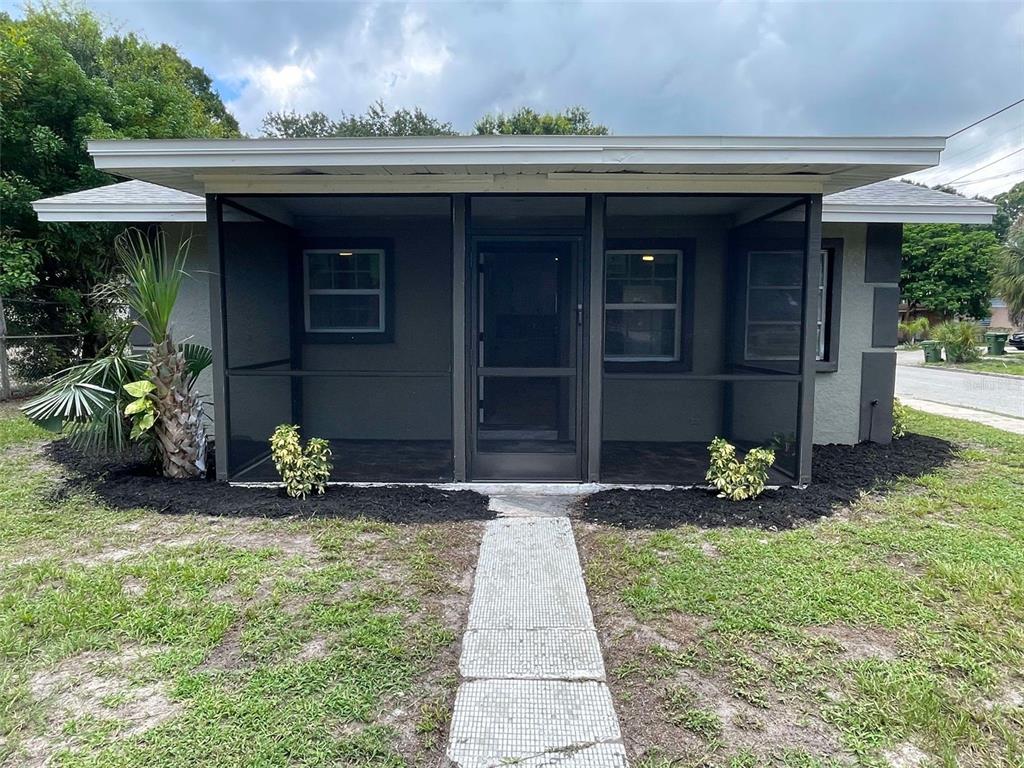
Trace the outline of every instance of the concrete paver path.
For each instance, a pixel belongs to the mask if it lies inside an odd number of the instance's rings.
[[[491,502],[503,516],[488,523],[481,547],[460,665],[462,680],[456,699],[447,757],[463,768],[499,768],[506,765],[620,768],[626,765],[625,751],[609,691],[605,683],[605,670],[571,527],[565,512],[566,497],[524,498],[505,496]]]

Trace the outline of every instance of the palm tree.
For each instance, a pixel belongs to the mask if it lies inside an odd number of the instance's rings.
[[[155,407],[156,417],[152,427],[164,477],[187,478],[205,475],[207,446],[202,403],[191,391],[189,363],[184,350],[172,337],[171,316],[182,282],[190,241],[182,240],[173,256],[169,251],[163,229],[152,238],[134,227],[115,238],[115,249],[127,280],[119,286],[118,292],[136,317],[135,322],[148,333],[152,343],[148,356],[147,380],[155,386],[149,396]]]
[[[993,285],[995,290],[1007,303],[1011,322],[1018,325],[1024,324],[1024,214],[1021,214],[1012,226],[1002,247],[998,258]]]
[[[206,468],[207,444],[202,403],[192,390],[200,373],[213,362],[210,349],[201,345],[174,342],[170,319],[182,282],[190,241],[182,241],[171,255],[163,232],[151,237],[137,229],[130,229],[115,239],[115,248],[123,273],[102,291],[132,311],[132,325],[145,329],[153,344],[145,357],[134,352],[129,340],[130,326],[126,327],[98,358],[60,372],[48,389],[23,408],[29,419],[51,430],[65,432],[78,447],[95,450],[122,450],[137,433],[129,433],[131,422],[124,411],[137,396],[130,396],[125,387],[141,380],[148,382],[146,398],[151,402],[154,416],[143,437],[151,440],[165,477],[184,478],[204,476]]]

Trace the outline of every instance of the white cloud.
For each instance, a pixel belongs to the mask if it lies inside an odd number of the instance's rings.
[[[338,29],[313,49],[293,44],[284,53],[285,63],[274,64],[263,59],[239,61],[226,78],[239,84],[239,93],[228,105],[245,129],[255,132],[266,112],[287,109],[302,111],[319,109],[335,117],[342,112],[359,112],[376,99],[383,99],[391,105],[408,105],[417,102],[416,96],[429,91],[442,79],[453,56],[441,30],[415,9],[376,5],[364,6],[353,22]]]
[[[246,66],[239,80],[244,90],[255,90],[267,98],[280,104],[282,108],[291,108],[296,100],[301,98],[303,91],[315,82],[317,77],[313,64],[308,60],[300,64],[288,64],[278,67],[267,64]]]

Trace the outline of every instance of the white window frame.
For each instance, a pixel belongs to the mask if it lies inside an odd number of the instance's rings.
[[[628,254],[670,255],[676,256],[676,286],[675,303],[604,303],[605,327],[607,323],[607,314],[609,310],[672,310],[675,314],[673,355],[610,355],[605,353],[604,360],[611,362],[672,362],[679,361],[681,357],[683,277],[683,251],[676,249],[652,249],[631,248],[605,250],[605,272],[602,290],[607,296],[607,262],[610,256]]]
[[[386,329],[386,257],[384,249],[370,248],[351,248],[340,247],[303,250],[303,273],[304,295],[305,331],[312,333],[383,333]],[[368,254],[377,255],[379,268],[378,289],[312,289],[309,284],[309,256],[322,254],[337,255],[342,253],[355,255]],[[311,323],[310,295],[377,295],[379,299],[379,308],[378,325],[374,327],[313,327]]]
[[[745,319],[744,334],[744,361],[792,361],[799,360],[799,356],[765,356],[751,357],[749,349],[749,330],[751,325],[790,325],[801,326],[802,320],[792,321],[776,320],[750,321],[751,294],[753,290],[802,290],[802,284],[792,285],[774,285],[752,286],[750,277],[754,256],[781,254],[801,256],[801,266],[803,261],[803,252],[792,250],[748,251],[747,263]],[[819,298],[816,325],[816,349],[815,358],[816,362],[824,362],[827,342],[825,325],[827,316],[829,253],[827,249],[821,249],[820,253],[821,265],[818,289]]]

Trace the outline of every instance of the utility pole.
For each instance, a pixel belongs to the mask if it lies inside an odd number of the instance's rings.
[[[2,297],[0,297],[0,401],[9,400],[12,394],[9,374],[7,352],[7,329],[3,301]]]

